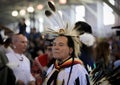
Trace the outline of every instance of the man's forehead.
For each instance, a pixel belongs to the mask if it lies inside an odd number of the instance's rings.
[[[61,37],[57,37],[53,42],[56,42],[63,43],[67,42],[67,38],[63,36],[59,36]]]
[[[20,38],[18,39],[25,40],[27,41],[27,38],[25,36],[22,35],[18,36]]]
[[[26,37],[22,36],[19,36],[18,40],[22,42],[27,42],[28,41]]]

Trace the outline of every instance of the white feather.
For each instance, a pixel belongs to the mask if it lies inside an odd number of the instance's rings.
[[[83,33],[85,34],[80,35],[80,41],[87,46],[92,46],[95,42],[95,37],[91,34],[87,33]]]

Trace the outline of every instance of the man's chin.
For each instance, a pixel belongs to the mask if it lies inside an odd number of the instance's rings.
[[[54,58],[59,60],[60,58],[61,57],[55,56],[54,57]]]

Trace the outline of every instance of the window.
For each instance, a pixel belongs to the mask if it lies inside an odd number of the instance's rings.
[[[75,16],[75,20],[78,21],[85,21],[84,16],[85,18],[85,7],[81,5],[80,6],[76,6],[75,9],[76,15]]]
[[[107,4],[103,3],[103,15],[104,21],[104,25],[110,25],[115,23],[115,17],[113,13],[113,11]],[[111,2],[114,0],[110,0],[111,3],[114,4],[114,2]]]

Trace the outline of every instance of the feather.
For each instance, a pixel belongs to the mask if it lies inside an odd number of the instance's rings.
[[[46,17],[46,21],[49,23],[46,25],[50,25],[45,27],[47,28],[45,33],[59,34],[57,35],[62,34],[69,36],[71,36],[74,42],[75,46],[74,51],[75,49],[75,56],[78,57],[76,56],[80,55],[80,49],[81,43],[79,39],[80,38],[76,38],[79,36],[79,32],[75,29],[72,28],[74,28],[74,24],[70,23],[70,22],[69,18],[62,12],[63,13],[62,16],[60,14],[56,8],[52,1],[48,1],[48,5],[50,9],[51,10],[46,10],[45,13]],[[64,20],[63,18],[64,15]]]
[[[92,46],[95,42],[95,37],[91,34],[87,33],[83,33],[85,34],[80,35],[80,41],[87,46]]]
[[[120,66],[118,68],[112,69],[112,71],[107,72],[105,70],[101,69],[101,71],[100,71],[100,68],[96,71],[96,73],[93,73],[94,75],[92,75],[90,74],[91,77],[91,85],[119,85],[120,82]],[[94,76],[95,75],[95,77]],[[94,77],[94,78],[93,77]]]
[[[62,17],[59,13],[54,4],[51,0],[50,2],[49,0],[48,5],[50,7],[52,14],[52,15],[57,23],[58,23],[59,27],[65,28],[65,25],[63,21]]]
[[[91,66],[87,64],[87,68],[90,73],[92,71],[92,67]]]
[[[80,50],[81,44],[78,38],[74,36],[72,38],[74,42],[75,48],[74,47],[76,57],[77,57],[81,54]]]
[[[51,23],[49,19],[45,19],[47,20],[44,22],[46,22],[45,27],[45,32],[49,33],[48,32],[48,31],[55,32],[56,32],[55,29],[51,29],[54,28],[54,24],[52,22]]]
[[[46,10],[45,13],[45,14],[50,21],[51,22],[55,24],[53,28],[51,29],[55,29],[55,27],[58,27],[58,29],[63,29],[67,31],[65,33],[68,31],[67,28],[68,29],[69,27],[69,31],[71,29],[74,27],[70,25],[73,25],[71,24],[69,19],[66,14],[62,12],[64,16],[65,19],[63,21],[63,18],[55,7],[55,6],[52,1],[49,1],[48,4],[51,10],[50,12],[50,10]],[[65,22],[66,19],[67,22]],[[70,34],[71,34],[71,33],[70,32]]]
[[[52,13],[48,10],[46,10],[45,13],[46,16],[48,17],[52,15]]]
[[[48,6],[49,6],[51,10],[55,12],[56,10],[54,3],[52,1],[48,1]]]
[[[50,23],[51,21],[54,25],[55,26],[51,29],[55,29],[53,28],[57,26],[59,30],[59,28],[64,28],[66,27],[62,24],[61,23],[63,22],[61,18],[58,16],[61,16],[48,10],[47,11],[46,9],[45,14],[47,17]]]
[[[57,17],[54,16],[51,11],[47,10],[46,9],[45,14],[47,17],[45,17],[46,19],[45,18],[46,22],[47,23],[49,23],[46,25],[50,25],[46,28],[50,28],[55,31],[56,29],[60,30],[57,28],[60,28],[60,26],[57,20]]]

